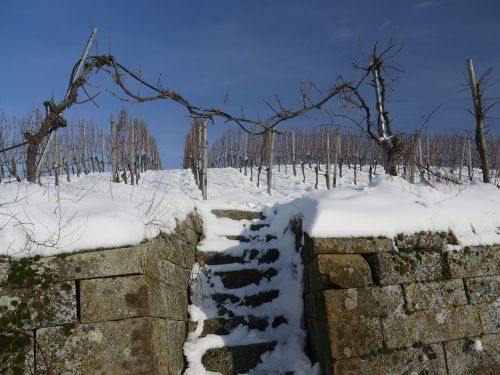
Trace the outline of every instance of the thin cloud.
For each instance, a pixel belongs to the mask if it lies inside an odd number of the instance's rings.
[[[392,26],[392,20],[389,19],[385,21],[379,28],[380,30],[384,30],[387,29],[391,24]]]
[[[434,1],[432,0],[424,0],[426,1],[421,1],[415,4],[414,4],[413,8],[416,9],[420,9],[429,7],[433,5]]]
[[[346,39],[352,36],[353,34],[351,30],[347,27],[343,26],[338,29],[334,31],[331,37],[332,41],[337,41]]]

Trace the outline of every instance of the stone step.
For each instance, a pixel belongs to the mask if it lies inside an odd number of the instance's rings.
[[[212,295],[212,299],[218,304],[222,305],[228,302],[235,304],[236,303],[240,302],[241,300],[240,298],[232,294],[224,293],[216,293]]]
[[[196,261],[199,263],[203,263],[209,265],[220,265],[240,263],[241,264],[245,263],[246,259],[251,260],[257,259],[259,264],[267,264],[275,262],[279,257],[279,251],[273,248],[266,250],[248,249],[244,251],[242,256],[236,256],[232,255],[222,252],[204,252],[196,251]]]
[[[239,326],[245,326],[252,330],[264,331],[269,325],[268,319],[264,317],[258,317],[251,315],[247,316],[236,316],[228,319],[222,318],[208,319],[204,321],[203,330],[199,337],[203,337],[209,334],[222,335],[220,336],[227,335],[235,328]],[[196,322],[190,322],[190,331],[194,331],[196,327]]]
[[[270,302],[275,299],[279,296],[279,290],[270,290],[255,294],[246,296],[242,299],[234,294],[224,293],[216,293],[212,295],[212,299],[217,303],[223,306],[224,304],[229,302],[235,304],[239,303],[238,306],[243,306],[256,307],[268,302]]]
[[[259,270],[254,268],[252,269],[243,269],[234,271],[216,272],[213,274],[221,278],[221,280],[225,288],[230,289],[235,289],[244,287],[249,285],[254,284],[258,285],[263,278],[267,278],[269,280],[277,274],[277,270],[273,268],[270,268],[264,271]]]
[[[226,235],[225,237],[230,240],[233,240],[247,243],[256,240],[258,240],[260,236],[258,235]],[[267,242],[278,239],[276,235],[266,234],[265,239],[266,243]]]
[[[261,264],[267,264],[274,263],[279,257],[280,256],[279,251],[278,249],[273,248],[268,250],[267,250],[265,254],[258,259],[258,263]]]
[[[234,220],[253,220],[258,219],[262,220],[266,218],[265,217],[262,212],[258,211],[235,210],[231,209],[215,209],[211,212],[218,218],[228,218]]]
[[[268,302],[270,302],[275,299],[279,296],[279,290],[269,290],[245,297],[241,304],[242,305],[253,307],[256,307]]]
[[[235,235],[226,235],[225,237],[230,240],[238,241],[247,243],[252,241],[259,237],[257,236],[253,236]]]
[[[268,234],[266,236],[266,242],[270,242],[270,241],[278,239],[277,238],[277,236]]]
[[[256,224],[251,224],[250,226],[250,230],[253,231],[258,231],[263,228],[268,227],[269,227],[269,224],[262,223],[258,223]]]
[[[247,316],[235,316],[231,318],[217,318],[204,320],[203,325],[203,329],[199,337],[204,337],[209,334],[213,334],[221,336],[228,335],[235,328],[239,326],[244,326],[251,330],[265,331],[269,326],[270,319],[266,317],[258,317],[251,315]],[[286,318],[280,315],[272,318],[271,328],[276,328],[283,324],[287,324],[288,322]],[[190,321],[188,325],[189,332],[195,332],[198,323]]]
[[[223,375],[234,375],[247,373],[258,365],[261,361],[261,356],[265,353],[273,350],[276,345],[275,341],[261,343],[237,346],[210,349],[202,356],[202,363],[206,370],[220,373]]]
[[[245,260],[243,256],[236,256],[232,255],[222,252],[206,252],[196,251],[196,262],[203,264],[212,265],[222,265],[240,263],[245,263]]]

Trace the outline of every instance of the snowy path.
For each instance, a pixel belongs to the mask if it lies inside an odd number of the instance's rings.
[[[312,365],[304,352],[306,335],[302,321],[303,312],[301,259],[295,248],[295,238],[288,223],[275,218],[270,211],[266,219],[232,220],[227,213],[219,212],[217,218],[211,213],[212,225],[230,228],[226,234],[221,229],[217,235],[209,232],[209,236],[221,238],[219,243],[212,237],[209,242],[219,245],[218,251],[198,252],[198,262],[193,271],[192,300],[190,315],[195,327],[189,335],[184,349],[188,360],[187,375],[198,375],[220,373],[224,375],[240,373],[259,374],[314,374],[320,371]],[[228,247],[222,249],[224,242]]]

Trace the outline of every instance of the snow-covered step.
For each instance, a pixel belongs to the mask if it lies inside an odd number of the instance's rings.
[[[279,290],[273,289],[246,296],[242,298],[230,293],[216,293],[212,295],[212,299],[217,303],[223,305],[229,303],[236,304],[239,306],[243,306],[256,307],[272,301],[279,297]]]
[[[266,223],[254,223],[250,225],[250,230],[253,231],[258,231],[262,229],[263,228],[269,227],[270,225]]]
[[[246,249],[242,251],[241,255],[234,255],[233,253],[221,252],[202,252],[198,251],[196,255],[196,261],[199,263],[203,263],[209,265],[220,265],[240,263],[241,264],[255,260],[260,264],[269,264],[278,260],[280,254],[277,248],[272,248],[270,249],[261,250],[255,249]]]
[[[243,326],[250,330],[256,330],[262,332],[270,327],[274,329],[288,322],[286,318],[281,315],[273,317],[247,315],[249,316],[234,316],[230,318],[219,318],[207,319],[203,321],[203,328],[198,336],[201,338],[211,334],[221,336],[229,335],[235,327]],[[189,322],[189,332],[194,332],[196,329],[199,323],[195,322]]]
[[[226,235],[225,238],[229,240],[237,241],[246,243],[254,241],[262,241],[269,242],[277,239],[277,235],[267,234],[265,236],[255,235]]]
[[[226,289],[236,289],[244,287],[249,285],[254,284],[258,285],[263,278],[270,280],[279,272],[274,268],[269,268],[265,270],[261,270],[253,268],[247,268],[232,271],[214,272],[214,276],[220,277],[222,283]]]
[[[211,212],[218,218],[228,218],[234,220],[254,220],[256,219],[261,220],[266,219],[262,212],[258,211],[237,210],[235,209],[215,209]]]
[[[261,357],[264,353],[272,351],[276,345],[276,341],[272,341],[266,342],[237,346],[208,349],[202,358],[202,362],[206,370],[220,373],[223,375],[230,375],[245,374],[257,366],[262,361]]]
[[[270,327],[269,318],[265,317],[259,317],[251,315],[247,316],[235,316],[231,318],[217,318],[204,320],[203,325],[203,329],[199,337],[204,337],[209,334],[213,334],[221,336],[228,335],[235,328],[239,326],[243,326],[253,330],[263,331]],[[197,328],[193,326],[189,329],[193,331]]]
[[[259,236],[257,235],[253,236],[237,235],[226,235],[225,237],[230,240],[248,243],[249,242],[253,241],[259,238]]]

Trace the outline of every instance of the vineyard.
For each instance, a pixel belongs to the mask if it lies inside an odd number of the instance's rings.
[[[54,176],[56,186],[63,177],[69,182],[73,176],[78,177],[82,174],[112,172],[113,182],[135,183],[139,180],[141,171],[162,169],[161,162],[156,141],[149,131],[146,123],[142,120],[129,115],[126,111],[122,110],[115,116],[110,116],[109,131],[107,132],[100,126],[84,119],[76,119],[68,121],[68,125],[55,131],[52,147],[47,147],[46,157],[40,168],[41,175]],[[8,118],[4,115],[0,117],[0,181],[8,182],[25,180],[26,176],[26,166],[27,146],[25,140],[25,134],[33,133],[34,130],[40,128],[44,117],[40,110],[35,109],[23,118]],[[42,150],[46,147],[49,137],[46,137],[41,146]]]
[[[347,131],[334,127],[318,127],[310,129],[305,128],[279,132],[267,132],[261,135],[247,133],[241,130],[228,129],[224,134],[214,141],[208,153],[208,166],[214,168],[237,168],[259,186],[263,174],[270,194],[272,181],[272,169],[302,176],[303,182],[310,173],[306,173],[306,169],[314,172],[315,187],[318,188],[320,179],[324,179],[326,188],[335,188],[345,168],[353,171],[355,185],[358,171],[368,173],[370,181],[373,175],[383,173],[386,163],[383,149],[377,144],[360,132]],[[398,175],[413,183],[433,184],[442,182],[457,183],[468,181],[482,181],[481,162],[472,134],[455,132],[448,134],[425,134],[418,132],[404,135],[404,150],[399,156],[397,167]],[[191,168],[198,182],[202,167],[202,123],[196,120],[187,136],[184,154],[184,168]],[[500,137],[490,134],[486,139],[488,158],[491,167],[490,177],[492,184],[499,184]]]

